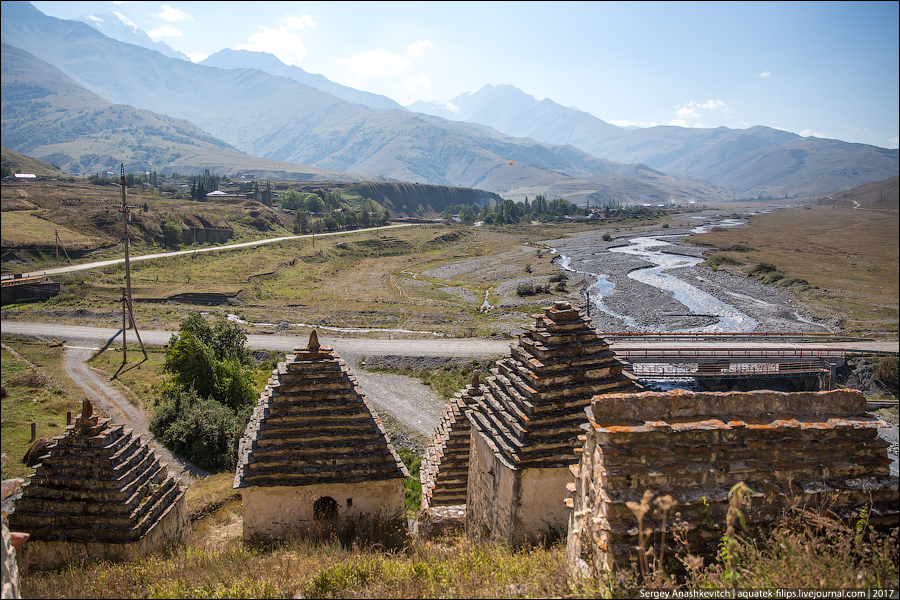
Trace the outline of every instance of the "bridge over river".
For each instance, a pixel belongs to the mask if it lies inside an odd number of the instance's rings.
[[[707,335],[690,333],[664,333],[636,333],[604,334],[618,355],[630,363],[629,370],[640,379],[665,379],[692,378],[708,385],[724,380],[773,379],[791,380],[795,386],[807,389],[833,389],[836,378],[836,369],[844,365],[846,354],[858,353],[873,354],[897,354],[899,343],[884,343],[838,337],[832,334],[756,333]]]

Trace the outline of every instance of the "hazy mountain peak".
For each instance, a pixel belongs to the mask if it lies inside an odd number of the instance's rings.
[[[271,53],[226,48],[209,56],[198,64],[225,69],[238,69],[243,68],[254,69],[281,77],[285,77],[330,94],[345,101],[356,103],[368,108],[379,110],[405,109],[398,103],[385,96],[359,90],[338,84],[319,74],[311,74],[299,67],[287,65]]]
[[[117,11],[96,15],[86,15],[72,19],[74,21],[82,22],[90,26],[106,36],[121,42],[132,44],[159,52],[166,56],[183,60],[190,60],[188,56],[173,49],[163,42],[156,42],[145,32],[125,16]]]

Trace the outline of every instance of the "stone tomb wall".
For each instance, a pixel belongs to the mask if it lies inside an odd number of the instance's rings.
[[[641,503],[647,490],[657,499],[670,496],[678,503],[667,511],[669,532],[676,512],[680,513],[692,554],[713,554],[725,528],[729,489],[741,481],[752,489],[750,507],[742,509],[750,525],[771,522],[797,501],[810,506],[828,505],[833,512],[851,516],[862,507],[870,507],[869,522],[878,528],[898,526],[898,479],[890,476],[887,443],[877,437],[877,428],[887,424],[865,413],[866,398],[856,390],[785,393],[764,391],[698,393],[676,390],[666,393],[615,394],[595,397],[587,411],[586,436],[579,464],[571,467],[576,480],[570,485],[572,510],[568,530],[567,561],[570,571],[599,576],[615,567],[627,567],[638,551],[638,520],[627,503]],[[652,529],[654,543],[659,546],[662,510],[647,512],[643,527]]]
[[[340,529],[364,513],[376,518],[402,512],[405,506],[403,487],[408,472],[389,442],[383,428],[344,362],[330,348],[319,345],[317,333],[312,331],[309,343],[278,365],[259,399],[239,445],[234,487],[241,490],[243,501],[243,533],[245,539],[275,539],[316,532],[320,527]]]
[[[92,405],[85,399],[82,415],[66,428],[66,434],[54,439],[16,504],[16,510],[10,517],[10,526],[15,530],[29,533],[31,537],[18,554],[19,567],[24,570],[31,568],[50,569],[72,562],[97,559],[116,560],[139,558],[162,546],[177,545],[189,536],[191,530],[185,500],[186,487],[171,475],[154,451],[131,429],[92,414]]]
[[[472,384],[468,386],[447,404],[430,442],[425,451],[420,468],[420,479],[422,487],[422,510],[426,511],[432,507],[465,505],[467,492],[471,425],[464,412],[482,393],[478,371],[473,374]]]
[[[358,519],[383,517],[390,519],[405,511],[404,490],[404,479],[394,479],[349,483],[335,483],[300,486],[254,487],[242,489],[244,531],[246,539],[285,539],[313,534],[319,529],[323,533]]]
[[[538,542],[565,532],[569,510],[564,503],[568,470],[578,459],[573,450],[580,446],[579,427],[585,420],[584,410],[596,394],[635,391],[638,387],[623,371],[624,365],[581,313],[567,302],[559,301],[534,316],[535,322],[510,348],[510,356],[499,361],[486,380],[482,395],[473,397],[466,414],[472,426],[469,456],[466,523],[467,533],[514,545]]]

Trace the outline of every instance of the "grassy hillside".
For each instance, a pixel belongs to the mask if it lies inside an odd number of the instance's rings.
[[[63,172],[77,175],[119,170],[118,166],[124,162],[128,171],[156,171],[166,173],[198,173],[208,169],[223,175],[241,171],[263,177],[308,180],[355,181],[372,179],[362,176],[251,156],[241,152],[186,121],[123,105],[112,104],[81,86],[52,66],[19,49],[3,44],[2,59],[4,65],[2,134],[4,146],[54,164]]]
[[[121,205],[120,187],[116,186],[99,186],[80,180],[70,182],[56,181],[19,184],[4,184],[2,188],[2,243],[4,250],[38,250],[55,245],[54,229],[59,232],[60,241],[67,250],[77,250],[80,257],[87,251],[94,251],[91,261],[104,259],[103,249],[120,244],[123,229],[118,210]],[[251,200],[227,199],[219,201],[197,202],[172,197],[152,189],[127,189],[127,203],[138,208],[132,210],[132,220],[129,226],[134,252],[162,249],[165,245],[163,225],[172,222],[182,230],[192,227],[212,227],[232,229],[234,241],[247,241],[265,236],[290,235],[290,217]],[[4,262],[4,273],[9,265]]]
[[[8,169],[10,173],[23,173],[34,174],[40,178],[56,178],[64,175],[58,167],[3,147],[2,150],[2,166],[4,170]]]

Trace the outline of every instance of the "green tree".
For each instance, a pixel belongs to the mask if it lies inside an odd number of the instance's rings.
[[[163,233],[164,243],[168,248],[177,248],[182,238],[182,230],[180,225],[172,221],[165,221],[161,228]]]
[[[239,324],[222,318],[218,320],[212,330],[213,334],[211,345],[217,360],[236,359],[243,363],[247,362],[248,352],[245,346],[247,339],[245,334]]]
[[[216,362],[214,368],[215,384],[216,388],[214,396],[221,403],[235,410],[240,410],[248,406],[249,402],[255,394],[253,380],[251,371],[243,365],[237,357],[231,357]]]
[[[308,233],[310,229],[309,224],[309,220],[307,212],[304,210],[298,210],[293,221],[294,225],[294,232],[304,234]]]
[[[298,210],[303,208],[303,202],[305,198],[298,192],[291,187],[283,193],[280,200],[280,204],[282,208],[293,210]]]
[[[183,456],[201,468],[214,472],[232,470],[236,467],[238,442],[243,431],[246,419],[225,405],[212,399],[199,396],[195,390],[177,390],[167,396],[155,413],[150,425],[150,431],[159,438],[166,447]]]
[[[185,390],[194,389],[200,397],[214,397],[216,390],[215,371],[216,363],[215,356],[211,348],[200,340],[190,331],[183,331],[170,340],[164,364],[164,371],[172,375],[174,384],[179,388]]]
[[[340,226],[334,212],[329,212],[322,221],[325,229],[330,232],[337,231]]]
[[[306,203],[306,209],[311,213],[321,213],[325,211],[325,204],[319,196],[315,194],[311,194],[307,196]]]

